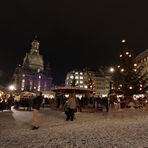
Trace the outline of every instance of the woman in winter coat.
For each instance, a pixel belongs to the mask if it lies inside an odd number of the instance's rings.
[[[66,121],[68,121],[70,119],[72,122],[74,118],[74,114],[77,107],[77,103],[76,98],[74,93],[72,94],[70,94],[68,99],[66,103],[67,109],[67,113],[66,114],[67,116]]]

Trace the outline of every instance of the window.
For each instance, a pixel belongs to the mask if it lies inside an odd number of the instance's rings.
[[[32,81],[28,82],[30,83],[30,88],[28,89],[32,90],[32,83],[33,85]]]
[[[75,79],[79,79],[79,77],[77,76],[75,76]]]
[[[40,91],[41,87],[41,82],[39,80],[38,85],[38,91]]]
[[[21,90],[23,91],[25,86],[25,80],[23,78],[21,86]]]
[[[77,79],[76,84],[79,84],[79,81]]]
[[[69,77],[72,79],[75,77],[72,75]]]
[[[40,70],[40,69],[38,69],[37,71],[39,74]]]
[[[84,88],[88,88],[88,86],[86,85],[84,85]]]

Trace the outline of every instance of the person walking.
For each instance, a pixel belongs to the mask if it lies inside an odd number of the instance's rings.
[[[32,130],[38,129],[39,127],[39,117],[38,112],[40,109],[43,99],[42,92],[38,92],[40,93],[37,95],[38,96],[34,98],[33,101],[33,106],[32,104],[33,110],[33,120],[34,124],[32,128]]]
[[[68,111],[66,115],[67,115],[66,121],[71,120],[72,122],[74,118],[74,114],[77,108],[77,105],[75,93],[71,93],[73,94],[70,94],[68,99],[66,103],[66,106]]]

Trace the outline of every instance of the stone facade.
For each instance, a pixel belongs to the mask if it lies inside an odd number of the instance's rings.
[[[42,55],[40,55],[39,50],[39,42],[36,40],[35,39],[32,43],[32,47],[29,53],[26,53],[26,55],[24,58],[23,63],[21,66],[20,64],[17,66],[13,76],[13,83],[17,91],[30,91],[34,92],[41,91],[49,91],[51,87],[52,83],[52,79],[51,74],[50,67],[48,64],[45,69],[44,66],[44,61]]]

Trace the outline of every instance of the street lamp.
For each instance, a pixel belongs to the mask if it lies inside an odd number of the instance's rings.
[[[10,85],[9,88],[11,95],[13,95],[13,91],[16,90],[15,86],[14,85]]]
[[[116,70],[112,67],[110,69],[111,74],[112,73]]]
[[[113,85],[113,81],[111,76],[110,85],[110,91],[114,89]],[[112,75],[115,71],[114,67],[110,67],[109,70],[109,71]]]
[[[10,91],[14,91],[15,89],[14,85],[10,85],[9,88]]]

